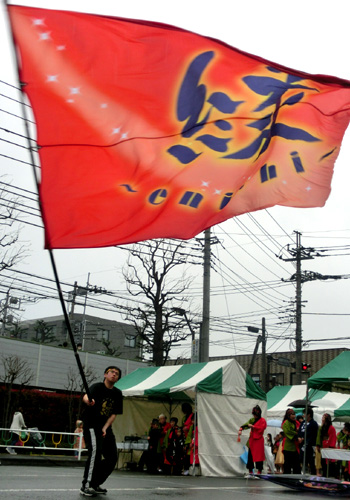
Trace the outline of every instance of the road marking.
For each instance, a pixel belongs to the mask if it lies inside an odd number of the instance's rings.
[[[193,487],[189,486],[187,487],[158,487],[150,488],[152,487],[134,488],[108,488],[108,492],[129,491],[168,491],[191,490],[236,490],[243,489],[248,492],[246,486],[235,486],[201,487]],[[80,490],[76,488],[68,488],[64,489],[52,488],[20,489],[16,489],[10,488],[8,489],[0,489],[0,493],[24,493],[32,492],[30,493],[39,492],[79,492]],[[271,487],[267,488],[262,488],[261,493],[267,492],[265,491],[270,490],[276,491],[276,488]]]

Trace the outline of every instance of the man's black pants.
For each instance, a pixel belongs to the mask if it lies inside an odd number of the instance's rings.
[[[306,448],[306,456],[305,460],[306,470],[305,472],[308,473],[307,468],[309,469],[309,473],[312,475],[316,475],[315,457],[314,455],[313,446],[311,445],[307,445]],[[304,457],[303,456],[303,451],[301,451],[300,454],[300,463],[303,464]]]
[[[99,486],[104,483],[114,469],[117,462],[118,457],[115,437],[112,431],[108,430],[105,437],[102,437],[101,431],[92,428],[84,429],[84,437],[86,446],[88,450],[88,456],[85,467],[83,482],[83,486],[89,485],[93,488]]]
[[[300,474],[301,472],[300,457],[298,452],[296,451],[289,451],[283,450],[284,456],[284,474],[291,474],[293,469],[293,474]]]

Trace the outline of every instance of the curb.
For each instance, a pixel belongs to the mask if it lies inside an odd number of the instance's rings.
[[[42,456],[16,455],[16,456],[4,454],[0,454],[0,465],[3,466],[49,466],[80,467],[84,467],[85,465],[86,457],[80,460],[73,458],[62,456],[46,456],[48,455]]]

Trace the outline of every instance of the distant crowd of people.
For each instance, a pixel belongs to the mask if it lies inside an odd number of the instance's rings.
[[[195,464],[199,465],[198,452],[198,428],[195,424],[195,415],[192,410],[192,406],[188,403],[182,403],[182,410],[184,414],[181,423],[177,417],[171,417],[168,423],[167,418],[163,413],[152,420],[148,434],[148,448],[142,455],[137,466],[139,471],[146,471],[151,474],[161,474],[188,475],[191,463],[193,465],[193,453],[195,457]]]
[[[328,448],[339,448],[350,449],[350,423],[345,423],[341,431],[337,433],[333,425],[330,414],[326,413],[322,416],[322,421],[320,427],[313,417],[313,408],[308,408],[307,414],[296,414],[293,409],[287,410],[282,425],[282,432],[276,436],[273,451],[275,455],[275,462],[277,470],[286,474],[293,473],[297,474],[301,472],[304,460],[304,452],[305,454],[305,460],[306,472],[312,475],[333,477],[339,479],[349,480],[349,463],[344,461],[339,460],[322,458],[321,450]],[[306,425],[306,441],[305,440],[305,431]]]
[[[250,428],[250,435],[247,445],[249,449],[247,462],[248,476],[252,476],[255,469],[257,474],[261,474],[266,457],[265,450],[265,444],[271,452],[273,459],[273,467],[268,465],[268,473],[301,474],[305,460],[305,472],[312,475],[350,480],[350,462],[334,459],[322,458],[321,449],[334,448],[350,449],[350,423],[345,423],[341,431],[337,433],[332,423],[331,416],[327,413],[323,414],[320,426],[314,419],[313,408],[308,408],[306,413],[295,413],[294,409],[290,408],[286,412],[282,422],[282,430],[273,439],[270,433],[264,440],[264,432],[267,426],[266,420],[261,415],[261,410],[259,406],[254,406],[252,413],[253,417],[247,422],[241,426],[238,432],[239,440],[243,430]]]

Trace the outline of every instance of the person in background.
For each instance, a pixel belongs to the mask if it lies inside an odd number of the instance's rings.
[[[344,425],[342,430],[337,433],[336,437],[337,441],[336,446],[339,449],[349,449],[349,445],[350,425],[347,421]],[[336,464],[336,478],[340,479],[343,473],[344,480],[348,481],[349,475],[349,470],[348,468],[349,462],[338,460]]]
[[[275,465],[276,473],[283,473],[284,471],[284,461],[283,446],[284,434],[282,430],[280,433],[275,436],[274,453],[275,451]]]
[[[163,448],[165,455],[164,463],[165,471],[171,473],[171,470],[174,464],[174,442],[177,436],[176,434],[178,419],[179,418],[173,417],[170,420],[170,427],[167,431],[163,444]]]
[[[140,472],[144,472],[144,468],[146,464],[147,466],[148,460],[148,446],[147,449],[142,452],[144,453],[142,453],[137,466],[137,470]],[[147,432],[147,429],[145,433],[145,437],[148,441],[149,439],[150,432],[151,430],[152,422],[150,422],[150,426]]]
[[[301,413],[297,413],[296,416],[296,420],[299,424],[299,429],[301,425],[304,421],[304,415]]]
[[[189,454],[190,461],[189,459],[190,466],[194,467],[199,465],[198,446],[198,423],[196,426],[196,414],[193,413],[191,417],[191,425],[184,444],[188,446],[187,450],[187,454]],[[189,475],[189,469],[184,471],[184,475]]]
[[[164,414],[160,414],[158,418],[159,424],[160,435],[158,443],[158,449],[157,451],[159,459],[158,467],[157,468],[158,472],[162,472],[163,470],[166,457],[165,456],[166,448],[164,445],[164,440],[171,426],[166,420],[167,420],[167,418]]]
[[[182,419],[182,427],[186,427],[186,428],[190,429],[192,421],[193,413],[192,406],[188,403],[186,402],[182,404],[182,411],[184,414],[184,415]]]
[[[115,366],[109,366],[105,369],[103,382],[93,384],[89,389],[91,401],[86,393],[82,399],[86,406],[83,414],[84,430],[84,437],[88,452],[80,494],[84,496],[94,496],[97,494],[106,494],[107,490],[100,487],[114,470],[118,457],[115,437],[112,430],[112,425],[117,415],[123,413],[123,399],[122,392],[113,385],[121,378],[121,370]]]
[[[11,432],[11,442],[10,447],[6,447],[6,451],[12,455],[16,455],[17,454],[13,447],[11,446],[15,446],[17,442],[18,442],[20,438],[19,437],[20,430],[25,429],[27,428],[24,421],[23,415],[23,411],[22,407],[19,407],[17,411],[14,413],[12,421],[10,428]]]
[[[79,457],[79,453],[80,441],[81,443],[81,449],[85,449],[85,444],[84,437],[80,435],[83,431],[83,421],[81,420],[77,420],[76,423],[76,428],[74,432],[74,433],[79,435],[75,437],[75,439],[73,447],[75,451],[74,450],[74,455],[77,459]]]
[[[322,417],[322,422],[319,428],[316,443],[316,447],[320,453],[323,448],[336,448],[336,432],[334,427],[332,424],[331,416],[326,412]],[[335,477],[336,473],[336,469],[335,460],[323,459],[322,457],[321,461],[322,471],[323,476],[327,478],[327,469],[329,466],[328,476]]]
[[[303,465],[304,455],[305,451],[305,464],[308,469],[311,475],[315,475],[316,471],[314,449],[316,445],[316,442],[318,430],[318,424],[313,418],[314,413],[312,408],[308,408],[307,412],[306,419],[302,421],[298,431],[298,437],[299,445],[301,449],[300,456],[300,461]],[[306,429],[306,446],[305,443],[305,427]]]
[[[184,452],[185,439],[181,427],[176,427],[176,436],[173,442],[173,475],[181,475],[183,468],[184,464],[185,450]]]
[[[272,453],[273,448],[273,444],[272,437],[271,433],[268,433],[265,439],[265,441],[266,445],[270,447]]]
[[[253,408],[252,413],[253,417],[239,428],[238,434],[240,435],[244,429],[250,429],[250,434],[248,444],[249,451],[248,452],[248,460],[246,466],[249,472],[249,476],[253,475],[254,463],[258,474],[261,474],[263,467],[263,463],[265,459],[264,444],[264,432],[267,426],[266,421],[261,415],[262,413],[260,406],[257,405]]]
[[[273,443],[272,436],[269,432],[265,438],[265,458],[268,471],[268,473],[274,473],[275,469],[275,458],[273,454]]]
[[[296,422],[296,417],[295,413],[293,409],[288,409],[286,412],[284,421],[282,425],[283,432],[285,437],[283,446],[284,460],[284,474],[291,474],[293,469],[293,474],[300,474],[301,472],[299,451],[298,432],[298,426]]]
[[[190,453],[191,453],[190,449],[190,445],[187,440],[188,435],[189,433],[190,427],[186,425],[182,426],[182,430],[184,438],[184,455],[183,466],[183,470],[182,474],[184,475],[188,475],[189,474],[190,460]]]
[[[151,423],[151,427],[149,433],[148,439],[149,445],[148,443],[147,460],[147,472],[151,474],[155,474],[158,472],[159,460],[160,460],[159,455],[158,449],[161,432],[159,425],[159,420],[156,418],[154,418]]]

